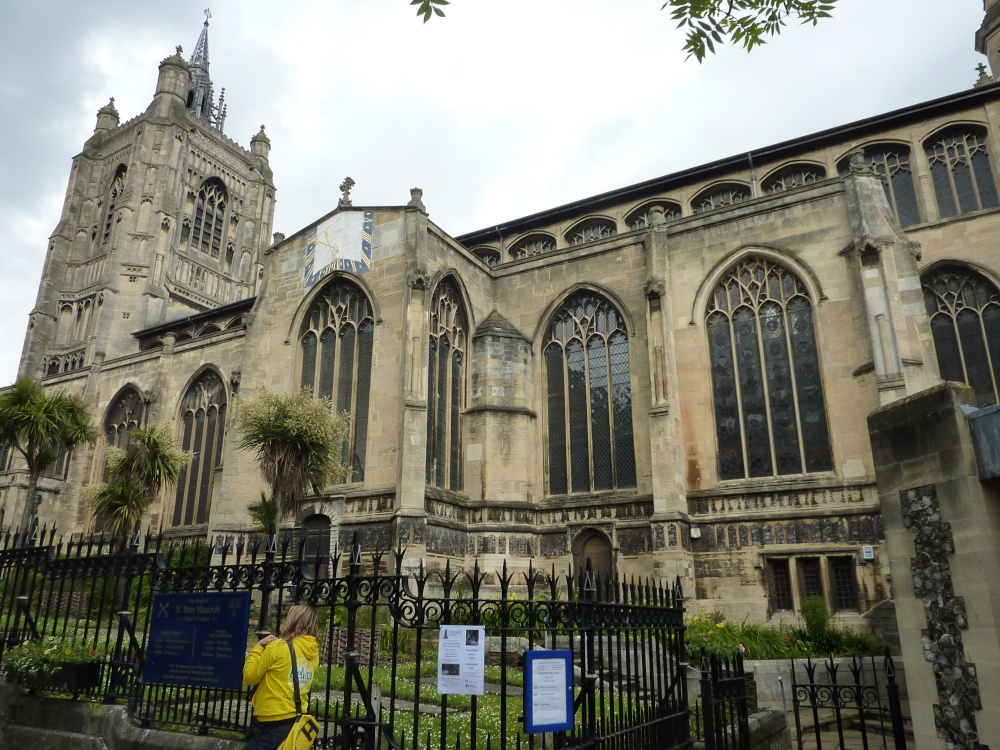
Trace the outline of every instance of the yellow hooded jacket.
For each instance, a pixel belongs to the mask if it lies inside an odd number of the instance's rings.
[[[265,722],[286,720],[295,717],[294,686],[291,674],[291,659],[287,642],[280,638],[270,642],[265,648],[256,644],[246,658],[243,674],[243,679],[246,684],[257,687],[252,699],[254,714],[258,721]],[[297,665],[303,713],[307,713],[309,694],[313,678],[318,668],[318,642],[313,636],[301,635],[293,638]]]

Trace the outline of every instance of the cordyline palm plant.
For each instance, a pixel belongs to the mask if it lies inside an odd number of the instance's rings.
[[[39,480],[43,473],[54,465],[63,453],[85,443],[94,443],[95,435],[87,405],[78,397],[61,393],[48,393],[38,382],[22,376],[7,390],[0,394],[0,448],[16,450],[24,458],[28,471],[27,499],[20,523],[21,531],[28,531],[34,511],[34,500]]]
[[[125,449],[109,447],[107,451],[107,481],[85,488],[84,494],[94,514],[105,521],[105,528],[113,537],[124,539],[139,523],[162,489],[174,485],[190,456],[179,449],[167,429],[157,425],[129,430]]]
[[[265,390],[258,396],[243,401],[238,410],[239,449],[254,452],[264,479],[270,487],[270,498],[277,506],[279,517],[293,516],[301,505],[310,487],[318,494],[328,485],[345,477],[346,468],[342,461],[342,450],[349,423],[348,416],[333,412],[329,400],[313,398],[308,389],[289,396]]]

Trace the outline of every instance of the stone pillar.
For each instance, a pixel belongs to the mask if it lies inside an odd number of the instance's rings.
[[[874,411],[868,420],[885,533],[916,746],[922,750],[980,747],[976,738],[993,743],[1000,735],[1000,489],[995,479],[985,483],[978,480],[973,444],[965,412],[974,401],[972,390],[960,384],[944,383]]]

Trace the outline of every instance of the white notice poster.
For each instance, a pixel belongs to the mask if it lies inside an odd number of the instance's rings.
[[[485,639],[485,626],[442,625],[439,632],[438,675],[438,692],[442,694],[459,694],[484,695]]]
[[[531,675],[531,713],[532,723],[536,726],[563,725],[567,719],[567,679],[566,662],[562,659],[548,659],[540,658],[530,661]]]

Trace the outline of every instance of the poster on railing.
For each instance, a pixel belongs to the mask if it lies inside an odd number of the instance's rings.
[[[154,594],[146,657],[141,680],[145,683],[167,684],[240,690],[242,686],[242,672],[245,656],[250,607],[250,591],[189,594]]]
[[[438,692],[442,694],[456,694],[483,695],[485,691],[485,626],[442,625],[439,632],[438,673]]]
[[[540,650],[525,652],[524,699],[525,732],[530,734],[573,730],[573,689],[572,650]]]

